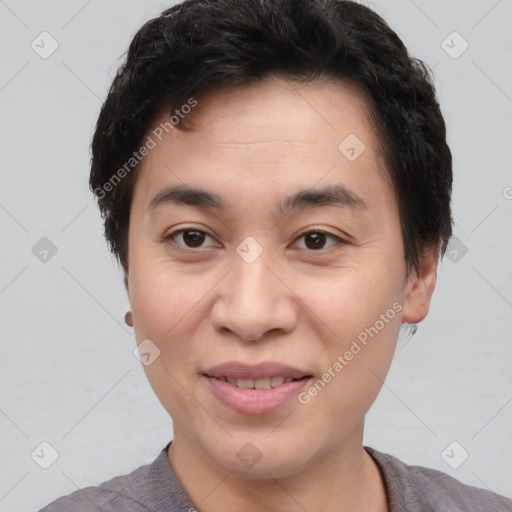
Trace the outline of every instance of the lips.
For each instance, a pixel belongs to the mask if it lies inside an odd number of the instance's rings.
[[[224,380],[243,389],[255,388],[256,389],[265,389],[279,385],[285,382],[289,382],[312,376],[309,372],[298,369],[285,364],[269,362],[255,365],[251,365],[235,362],[227,362],[211,368],[203,372],[204,376],[216,378],[220,380]],[[258,382],[260,387],[255,387]],[[278,381],[283,378],[283,382]],[[269,385],[267,387],[267,380]]]
[[[236,362],[227,362],[202,372],[207,392],[212,394],[220,403],[239,414],[248,415],[258,415],[269,414],[294,401],[294,397],[303,390],[312,376],[310,372],[283,364],[270,362],[252,365]]]

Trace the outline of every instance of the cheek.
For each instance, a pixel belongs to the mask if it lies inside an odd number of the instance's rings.
[[[303,294],[308,287],[315,292],[305,295],[307,304],[328,328],[323,330],[322,339],[324,355],[324,373],[320,378],[326,385],[319,383],[311,393],[315,396],[320,395],[324,397],[316,402],[320,414],[322,409],[339,412],[340,420],[347,417],[360,418],[367,410],[376,398],[391,364],[401,322],[402,299],[400,279],[395,278],[382,268],[370,273],[370,266],[358,270],[354,269],[336,280],[315,280],[316,286],[309,286],[305,282]],[[308,397],[304,396],[304,402],[308,402]]]
[[[201,306],[201,301],[215,282],[215,276],[208,272],[202,273],[191,273],[187,265],[171,264],[167,261],[162,261],[157,257],[151,257],[151,251],[147,251],[147,255],[143,260],[134,258],[130,270],[130,300],[134,316],[134,324],[140,328],[141,334],[149,337],[150,333],[158,339],[164,339],[172,334],[174,327],[180,323],[183,318],[190,314],[196,314],[197,306]]]
[[[195,374],[198,356],[204,352],[204,338],[197,335],[203,321],[208,317],[211,306],[208,300],[208,294],[224,273],[220,270],[197,272],[191,272],[190,266],[173,264],[149,255],[151,251],[147,251],[146,262],[133,258],[130,279],[130,297],[134,320],[135,335],[138,343],[145,339],[150,339],[159,350],[159,356],[152,365],[143,367],[147,376],[159,399],[169,402],[181,402],[180,397],[184,394],[182,386]],[[186,399],[178,408],[188,408]]]
[[[130,276],[131,282],[130,297],[134,319],[134,326],[137,343],[148,338],[155,346],[159,356],[150,364],[144,366],[144,371],[153,390],[165,409],[173,412],[173,420],[179,422],[182,417],[194,418],[198,423],[205,422],[187,391],[189,377],[198,370],[193,364],[200,348],[191,333],[196,329],[198,315],[206,314],[204,308],[205,302],[200,300],[210,286],[202,280],[196,280],[181,270],[153,260],[146,266],[133,264],[133,271]]]
[[[367,412],[380,392],[392,361],[400,324],[400,316],[390,304],[386,304],[387,307],[377,309],[378,315],[369,315],[366,311],[362,314],[354,310],[354,317],[345,319],[345,330],[341,323],[335,339],[325,346],[328,362],[323,369],[323,374],[315,381],[301,398],[301,402],[308,405],[311,418],[324,418],[325,429],[336,438],[357,425]],[[382,310],[384,317],[380,317]]]
[[[356,338],[359,333],[379,320],[380,316],[390,310],[386,318],[386,326],[394,323],[399,326],[400,322],[396,309],[392,309],[394,303],[400,303],[403,299],[399,280],[396,275],[389,272],[384,267],[372,269],[370,265],[354,265],[353,268],[346,268],[336,273],[331,273],[322,277],[317,276],[301,277],[295,280],[296,284],[294,290],[308,308],[325,327],[324,339],[329,345],[333,344],[337,348],[341,340],[348,341]],[[395,325],[394,331],[398,330]]]

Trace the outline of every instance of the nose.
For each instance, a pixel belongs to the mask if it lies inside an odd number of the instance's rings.
[[[299,317],[298,313],[299,307],[297,298],[286,282],[285,276],[280,276],[274,265],[261,255],[256,261],[248,263],[235,254],[233,260],[233,268],[221,282],[211,313],[212,322],[216,331],[224,333],[228,332],[245,341],[255,341],[272,336],[290,333],[296,328]]]

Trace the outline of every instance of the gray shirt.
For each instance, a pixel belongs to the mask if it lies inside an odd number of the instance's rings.
[[[167,458],[169,443],[152,463],[140,467],[129,474],[116,477],[96,487],[87,487],[60,498],[43,508],[40,512],[198,512],[176,476]],[[410,466],[390,455],[381,453],[370,447],[363,447],[374,460],[382,473],[388,496],[390,512],[512,512],[512,501],[489,491],[465,485],[446,474],[436,470],[418,466]]]

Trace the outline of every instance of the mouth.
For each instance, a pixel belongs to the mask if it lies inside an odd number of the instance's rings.
[[[236,362],[227,362],[215,366],[202,373],[207,377],[222,380],[241,389],[267,389],[279,386],[285,383],[312,377],[311,373],[285,364],[272,362],[265,362],[254,365]]]
[[[263,390],[277,387],[283,384],[305,379],[308,379],[312,376],[308,375],[298,379],[281,376],[273,376],[269,378],[261,378],[257,379],[245,378],[215,377],[205,374],[205,376],[229,383],[231,385],[240,389],[248,389]]]
[[[227,362],[209,369],[201,373],[207,385],[206,389],[220,402],[232,410],[245,415],[258,415],[270,413],[277,410],[293,401],[294,397],[304,388],[313,375],[310,371],[303,370],[279,363],[263,363],[252,365],[236,362]]]

